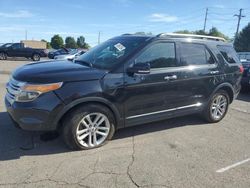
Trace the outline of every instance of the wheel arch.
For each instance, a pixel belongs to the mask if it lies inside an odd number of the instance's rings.
[[[60,128],[62,124],[61,121],[65,118],[67,114],[71,112],[77,108],[83,105],[90,104],[96,104],[104,106],[108,108],[113,114],[115,119],[116,125],[116,129],[117,129],[123,126],[123,122],[121,118],[121,115],[119,111],[111,102],[106,99],[97,97],[87,97],[89,98],[85,98],[76,100],[65,106],[63,110],[57,115],[55,119],[55,123],[56,129],[58,129]]]
[[[229,96],[230,102],[231,104],[234,99],[234,90],[233,86],[229,83],[224,83],[222,84],[221,84],[218,86],[216,88],[211,96],[212,96],[219,90],[223,90],[227,92]]]
[[[35,54],[39,54],[37,55],[41,56],[41,53],[36,51],[34,51],[31,56],[32,58]]]

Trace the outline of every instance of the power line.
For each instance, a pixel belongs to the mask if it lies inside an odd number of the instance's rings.
[[[239,15],[235,14],[234,16],[238,17],[238,21],[236,33],[236,36],[238,36],[239,29],[241,18],[245,17],[246,16],[242,15],[242,9],[243,11],[242,7],[239,11]]]

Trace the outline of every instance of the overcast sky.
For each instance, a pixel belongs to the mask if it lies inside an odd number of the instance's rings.
[[[72,0],[68,1],[60,0],[0,0],[0,43],[11,42],[18,42],[25,38],[25,29],[28,34],[28,39],[32,39],[39,40],[44,39],[49,40],[55,34],[59,34],[64,37],[69,36],[77,37],[83,35],[91,46],[97,45],[98,32],[101,31],[101,41],[123,33],[133,33],[139,31],[152,32],[154,35],[162,32],[171,32],[184,29],[193,30],[203,29],[206,6],[208,9],[208,13],[207,30],[209,30],[213,25],[230,37],[234,35],[237,24],[237,18],[232,15],[238,14],[240,8],[244,8],[243,13],[246,17],[242,19],[241,28],[250,22],[250,0],[194,0],[190,1],[178,0]]]

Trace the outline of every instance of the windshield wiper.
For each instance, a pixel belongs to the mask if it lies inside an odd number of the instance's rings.
[[[90,62],[85,61],[81,60],[75,60],[75,63],[79,62],[79,63],[83,65],[87,65],[89,67],[93,67],[93,64]]]

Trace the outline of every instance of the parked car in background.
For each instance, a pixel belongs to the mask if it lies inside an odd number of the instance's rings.
[[[250,90],[250,52],[239,52],[237,53],[240,60],[243,66],[244,70],[243,76],[241,81],[242,89],[245,90]]]
[[[249,60],[250,62],[250,52],[239,52],[237,53],[240,60]]]
[[[19,57],[32,58],[34,62],[35,61],[39,61],[41,57],[47,57],[47,50],[45,49],[37,49],[26,47],[25,46],[23,43],[6,43],[0,47],[0,60],[5,60],[9,57]]]
[[[244,71],[241,82],[242,88],[244,90],[250,90],[250,59],[248,60],[241,59],[241,62],[243,66],[244,70]]]
[[[69,54],[70,50],[71,49],[64,48],[60,48],[62,49],[55,50],[48,53],[48,58],[53,59],[54,59],[55,56]]]
[[[166,34],[154,36],[123,35],[111,39],[97,46],[79,57],[72,63],[61,61],[37,63],[25,65],[14,71],[7,85],[7,93],[5,99],[6,108],[12,119],[21,129],[36,131],[52,131],[59,130],[66,144],[72,149],[91,149],[101,146],[111,139],[117,129],[133,126],[190,114],[201,114],[208,122],[213,123],[221,121],[225,117],[229,106],[239,93],[243,68],[232,45],[228,43],[222,38],[197,35]]]
[[[76,58],[85,53],[87,51],[79,50],[73,50],[69,52],[69,54],[62,55],[58,55],[53,58],[56,60],[68,60],[72,61]]]

